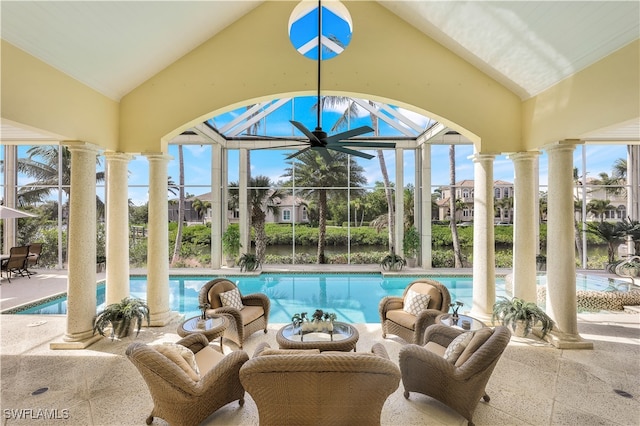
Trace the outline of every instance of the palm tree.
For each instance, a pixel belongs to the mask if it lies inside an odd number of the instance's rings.
[[[178,209],[178,224],[173,254],[171,262],[172,265],[179,261],[182,240],[182,236],[185,206],[184,205],[185,198],[184,189],[184,169],[183,146],[178,144],[179,170],[179,185],[178,192],[179,190]]]
[[[614,161],[612,173],[613,177],[619,179],[623,181],[625,181],[627,176],[627,160],[623,158],[620,158]]]
[[[623,228],[617,225],[605,221],[596,223],[592,222],[587,224],[587,232],[597,236],[607,243],[608,253],[608,263],[611,264],[615,262],[615,244],[624,241],[625,234]]]
[[[387,202],[387,216],[389,249],[390,253],[395,253],[394,241],[395,229],[394,201],[392,188],[388,173],[384,156],[384,150],[378,149],[376,153],[379,163],[384,185]],[[325,104],[331,107],[347,104],[347,107],[340,118],[334,124],[330,131],[337,131],[347,126],[350,119],[358,116],[360,108],[351,98],[335,96],[324,96],[321,101],[324,107]],[[370,112],[370,117],[375,136],[379,135],[378,117],[374,114]],[[371,100],[369,103],[373,108],[375,105]]]
[[[455,183],[456,179],[455,168],[455,145],[451,143],[449,150],[450,180],[450,227],[452,235],[452,242],[454,254],[454,268],[463,268],[462,254],[458,234],[456,220],[456,200]]]
[[[17,168],[19,172],[35,179],[35,181],[21,186],[17,193],[17,201],[19,205],[26,205],[43,202],[57,190],[58,185],[68,198],[70,194],[71,174],[71,153],[68,148],[62,146],[48,145],[36,145],[27,150],[27,158],[18,159]],[[96,195],[96,204],[98,217],[104,216],[104,203]],[[96,172],[96,182],[103,182],[105,177],[104,171]],[[58,157],[59,151],[62,157],[61,166],[61,182],[59,182]],[[98,157],[95,164],[101,164]]]
[[[327,200],[328,195],[337,196],[342,196],[344,192],[331,189],[337,187],[359,187],[365,183],[364,169],[356,163],[354,159],[346,154],[339,152],[331,154],[334,161],[326,162],[316,151],[310,150],[297,156],[295,160],[288,163],[292,166],[285,170],[283,177],[293,178],[295,169],[295,187],[299,189],[303,197],[317,201],[319,218],[317,264],[326,264],[325,250],[326,240]]]
[[[192,202],[192,208],[196,211],[198,218],[201,218],[204,225],[205,219],[204,221],[206,211],[211,207],[211,203],[207,201],[203,201],[197,198],[195,198]]]
[[[611,205],[609,200],[599,200],[595,199],[590,201],[587,205],[587,213],[591,213],[595,216],[600,218],[600,222],[604,222],[605,213],[610,210],[614,209],[614,206]]]
[[[266,216],[267,212],[271,212],[276,217],[279,213],[279,209],[277,201],[283,197],[283,192],[272,188],[273,184],[268,176],[264,176],[250,177],[248,184],[249,188],[248,200],[250,215],[251,225],[255,233],[255,254],[261,264],[264,260],[266,252],[267,238],[265,228]],[[231,182],[229,192],[229,206],[239,206],[239,184],[236,182]]]

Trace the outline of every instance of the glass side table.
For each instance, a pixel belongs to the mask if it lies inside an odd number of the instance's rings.
[[[215,314],[202,321],[200,316],[193,317],[186,320],[179,326],[177,332],[182,338],[194,333],[203,333],[210,343],[211,342],[219,337],[220,340],[220,349],[223,354],[223,348],[222,341],[224,333],[229,324],[229,321],[225,315],[217,315]]]
[[[477,330],[486,327],[486,324],[479,320],[474,318],[467,315],[459,314],[457,319],[453,318],[452,314],[440,314],[436,319],[436,323],[441,324],[452,327],[465,330]]]

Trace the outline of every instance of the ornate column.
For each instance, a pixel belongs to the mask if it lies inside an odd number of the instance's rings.
[[[495,298],[495,241],[494,232],[493,167],[494,155],[484,154],[475,154],[471,157],[474,163],[474,233],[473,256],[473,305],[470,312],[481,319],[486,319],[491,315]]]
[[[565,141],[547,148],[549,167],[548,183],[547,232],[547,272],[546,311],[556,323],[553,333],[548,335],[551,342],[555,346],[562,349],[571,348],[593,348],[593,343],[584,341],[578,334],[577,321],[576,272],[574,225],[573,170],[573,153],[575,146],[580,141]]]
[[[107,152],[105,155],[107,167],[107,179],[106,192],[107,196],[106,211],[106,303],[110,304],[119,302],[130,294],[129,271],[129,253],[128,174],[128,164],[132,157],[127,154],[119,152]]]
[[[168,204],[167,165],[171,157],[164,154],[145,154],[149,162],[149,201],[148,205],[149,215],[147,258],[147,303],[150,310],[151,326],[162,326],[167,324],[171,319],[169,300],[169,258],[168,235]]]
[[[416,157],[420,153],[422,157],[421,162],[421,177],[420,181],[421,185],[421,221],[419,230],[421,234],[421,264],[424,269],[432,269],[432,228],[431,223],[432,219],[431,194],[431,145],[423,143],[420,150],[416,152]]]
[[[54,342],[50,344],[50,349],[83,349],[102,337],[99,335],[93,336],[93,319],[96,314],[97,301],[96,294],[96,158],[98,151],[95,146],[81,142],[65,142],[71,154],[68,241],[68,275],[67,298],[67,328],[62,342]]]
[[[513,160],[514,166],[514,233],[513,256],[513,295],[527,301],[535,303],[537,299],[536,284],[536,261],[537,241],[535,237],[536,225],[536,216],[534,212],[538,210],[536,194],[537,190],[534,170],[536,157],[540,154],[537,152],[523,152],[510,155],[509,158]]]
[[[212,169],[211,174],[212,178],[211,195],[212,193],[211,208],[212,212],[211,223],[211,267],[214,269],[220,269],[222,262],[222,246],[221,242],[223,226],[225,225],[226,213],[227,212],[225,198],[222,191],[223,186],[222,181],[227,178],[223,174],[223,151],[222,145],[216,143],[212,145]]]

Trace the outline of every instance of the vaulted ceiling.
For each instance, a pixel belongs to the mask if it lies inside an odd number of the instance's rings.
[[[640,37],[640,2],[632,1],[441,1],[378,1],[381,5],[477,67],[525,100],[594,63]],[[208,1],[188,2],[106,1],[96,2],[2,1],[1,6],[1,35],[3,39],[113,99],[118,100],[140,84],[259,5],[263,1]],[[635,122],[624,127],[608,130],[619,138],[638,138],[640,123]],[[2,124],[3,139],[10,132],[17,138],[19,130]],[[592,135],[594,140],[607,135]]]

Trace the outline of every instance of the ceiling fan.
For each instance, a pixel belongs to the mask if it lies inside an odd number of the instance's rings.
[[[323,104],[320,92],[321,86],[322,38],[322,7],[321,0],[318,0],[318,40],[317,51],[318,55],[317,62],[317,102],[316,107],[317,117],[317,123],[316,128],[312,131],[308,129],[305,125],[297,121],[290,120],[291,124],[304,134],[309,139],[300,141],[301,145],[305,147],[286,157],[288,159],[294,158],[308,151],[316,151],[324,158],[326,162],[330,162],[334,159],[329,152],[329,150],[340,152],[367,159],[373,158],[375,156],[349,148],[395,148],[395,143],[389,142],[375,142],[357,141],[349,140],[350,138],[369,133],[375,130],[369,126],[363,126],[332,135],[328,135],[321,127],[321,120]]]

